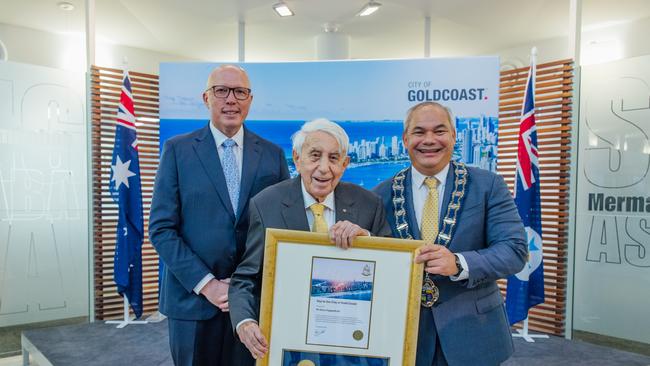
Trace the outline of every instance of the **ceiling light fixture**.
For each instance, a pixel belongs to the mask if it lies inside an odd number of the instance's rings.
[[[274,4],[273,7],[274,11],[280,16],[282,17],[293,16],[294,14],[293,12],[284,1]]]
[[[370,0],[359,12],[357,15],[362,17],[370,15],[377,11],[382,4],[372,0]]]
[[[70,2],[64,1],[57,3],[58,7],[62,10],[67,11],[71,11],[75,9],[75,5]]]

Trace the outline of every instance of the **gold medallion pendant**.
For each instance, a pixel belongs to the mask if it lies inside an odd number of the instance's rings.
[[[439,296],[439,290],[432,280],[431,280],[427,274],[424,281],[422,288],[421,299],[421,305],[428,308],[432,307],[434,303],[438,300]]]

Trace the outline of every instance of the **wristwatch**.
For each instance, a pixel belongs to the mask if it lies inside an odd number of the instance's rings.
[[[454,254],[455,258],[455,262],[457,270],[457,273],[453,276],[455,277],[459,276],[462,273],[463,269],[461,262],[458,256],[459,255]]]

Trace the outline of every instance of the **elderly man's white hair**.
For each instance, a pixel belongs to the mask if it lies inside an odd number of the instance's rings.
[[[293,149],[299,157],[300,156],[303,144],[308,134],[313,132],[320,131],[327,133],[334,137],[337,141],[339,146],[339,153],[343,155],[347,154],[349,147],[349,138],[344,129],[337,124],[325,118],[319,118],[303,124],[300,130],[293,134],[291,138],[292,139]]]

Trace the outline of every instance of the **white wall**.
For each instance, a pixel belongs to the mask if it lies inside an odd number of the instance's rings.
[[[274,31],[281,36],[275,40],[270,40],[265,27],[246,23],[246,29],[245,60],[252,62],[296,61],[310,61],[316,59],[316,42],[315,38],[308,34],[296,35],[294,30],[290,26],[281,23],[276,26]],[[283,42],[284,34],[293,41],[290,42]],[[223,60],[210,60],[213,61],[225,61]],[[235,49],[235,56],[237,53],[237,49]]]
[[[0,39],[8,48],[9,60],[69,70],[85,70],[85,40],[82,34],[57,34],[0,23]],[[650,31],[650,17],[631,22],[615,24],[595,29],[584,29],[581,38],[582,64],[592,64],[650,54],[650,43],[646,40]],[[351,59],[418,58],[424,56],[424,20],[415,20],[409,24],[411,37],[395,37],[388,27],[384,33],[366,34],[357,30],[349,42]],[[158,62],[175,61],[237,61],[237,39],[221,42],[210,47],[220,47],[220,53],[229,55],[228,59],[210,60],[199,60],[181,56],[114,44],[98,39],[96,50],[96,65],[122,68],[124,56],[128,58],[128,65],[130,70],[158,74]],[[248,23],[246,29],[246,61],[305,61],[317,59],[316,37],[305,36],[290,44],[278,42],[268,42],[262,28]],[[504,49],[489,50],[481,54],[501,56],[502,69],[528,66],[530,49],[535,45],[538,49],[538,62],[542,63],[569,57],[568,36],[533,41]],[[467,52],[471,47],[448,44],[432,35],[431,55],[437,57],[475,55]],[[346,34],[345,27],[340,33]]]
[[[389,59],[412,58],[420,58],[424,57],[424,19],[415,19],[402,27],[399,34],[391,27],[386,27],[382,32],[372,33],[364,33],[357,31],[362,36],[352,37],[350,43],[350,50],[351,58],[356,59]],[[436,55],[437,48],[432,47],[432,55]],[[402,36],[406,33],[412,35],[408,37]]]
[[[556,38],[536,41],[527,44],[511,48],[495,51],[500,56],[501,70],[508,70],[528,66],[530,62],[530,53],[533,46],[537,47],[538,53],[537,63],[544,63],[569,58],[568,41],[568,37],[558,37]]]
[[[616,24],[598,28],[583,28],[581,39],[581,65],[599,64],[600,63],[646,55],[650,54],[650,43],[647,38],[650,33],[650,18],[645,18],[633,22]],[[519,46],[494,51],[501,57],[502,68],[507,65],[518,67],[528,66],[530,50],[535,45],[538,49],[538,64],[566,58],[570,55],[568,48],[568,36],[530,42]]]
[[[8,51],[9,61],[38,65],[70,71],[84,71],[86,66],[85,36],[81,34],[58,34],[6,24],[0,24],[0,39],[5,44]],[[128,61],[128,69],[136,71],[157,74],[159,62],[172,61],[196,61],[195,59],[136,48],[112,44],[98,39],[96,45],[96,65],[108,67],[123,68],[124,56]]]

